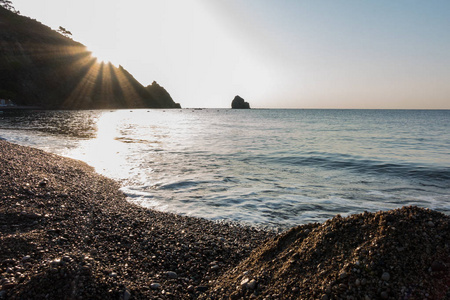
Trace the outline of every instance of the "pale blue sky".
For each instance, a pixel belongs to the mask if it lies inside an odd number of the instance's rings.
[[[234,96],[239,94],[254,107],[311,108],[450,108],[450,1],[385,0],[369,1],[342,1],[244,0],[172,0],[156,1],[122,0],[81,0],[77,1],[53,0],[13,0],[13,4],[24,15],[32,17],[53,28],[65,27],[72,32],[75,39],[83,43],[99,57],[124,66],[144,85],[156,80],[168,90],[174,99],[185,107],[228,107]]]

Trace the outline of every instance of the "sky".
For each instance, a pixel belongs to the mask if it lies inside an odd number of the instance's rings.
[[[33,18],[54,29],[62,26],[71,32],[73,39],[82,43],[101,60],[122,66],[144,85],[157,81],[184,107],[229,107],[235,95],[239,95],[249,102],[252,108],[330,108],[381,109],[450,109],[450,0],[379,0],[375,1],[355,0],[150,0],[12,0],[14,6],[23,15]]]

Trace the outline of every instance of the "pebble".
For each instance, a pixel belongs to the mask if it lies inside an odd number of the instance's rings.
[[[123,300],[129,300],[131,296],[131,294],[126,288],[123,295]]]
[[[206,292],[208,289],[208,287],[206,286],[198,286],[196,290],[201,293]]]
[[[340,272],[339,279],[345,279],[348,275],[344,270],[341,274]]]
[[[390,277],[390,274],[388,272],[384,272],[381,277],[382,280],[385,281],[389,281]]]
[[[59,259],[54,259],[54,260],[50,262],[51,266],[55,267],[61,264],[61,260]]]
[[[247,288],[250,290],[254,290],[256,288],[257,284],[256,280],[254,279],[251,280],[251,281],[247,283]]]
[[[15,285],[14,283],[9,281],[5,281],[2,286],[2,288],[6,290],[6,289],[10,289],[14,287]]]
[[[168,271],[166,274],[168,278],[169,277],[171,279],[176,279],[178,277],[177,273],[172,271]]]
[[[214,271],[218,271],[220,269],[219,265],[215,265],[211,267],[211,270]]]
[[[249,278],[243,278],[240,283],[240,284],[242,287],[246,287],[248,282],[249,282]]]
[[[152,283],[150,286],[150,287],[152,290],[156,290],[160,288],[162,286],[158,283]]]
[[[432,265],[431,266],[431,271],[434,272],[442,272],[446,270],[446,265],[441,261],[433,261]]]

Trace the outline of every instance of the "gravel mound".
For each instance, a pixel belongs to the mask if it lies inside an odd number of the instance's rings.
[[[294,228],[266,243],[252,253],[250,257],[218,279],[208,295],[202,299],[340,299],[450,299],[450,217],[434,211],[413,207],[403,208],[386,212],[364,213],[343,218],[338,216],[321,224],[310,224]]]
[[[0,140],[0,299],[194,299],[209,289],[209,283],[250,255],[251,251],[273,234],[247,227],[220,224],[202,219],[184,217],[145,209],[128,203],[116,182],[96,174],[92,168],[81,162],[57,156],[35,149],[16,145]]]

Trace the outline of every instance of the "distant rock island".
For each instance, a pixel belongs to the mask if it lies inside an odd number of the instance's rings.
[[[232,109],[250,109],[250,107],[249,103],[244,101],[244,99],[237,95],[233,100],[231,105],[232,107]]]
[[[174,102],[170,95],[165,89],[155,82],[145,87],[121,66],[117,67],[109,63],[98,62],[91,54],[84,45],[75,41],[70,38],[71,32],[61,27],[57,32],[35,20],[20,15],[12,9],[8,10],[0,5],[0,99],[11,99],[17,106],[31,106],[46,109],[109,109],[132,108],[180,108],[180,104]]]

